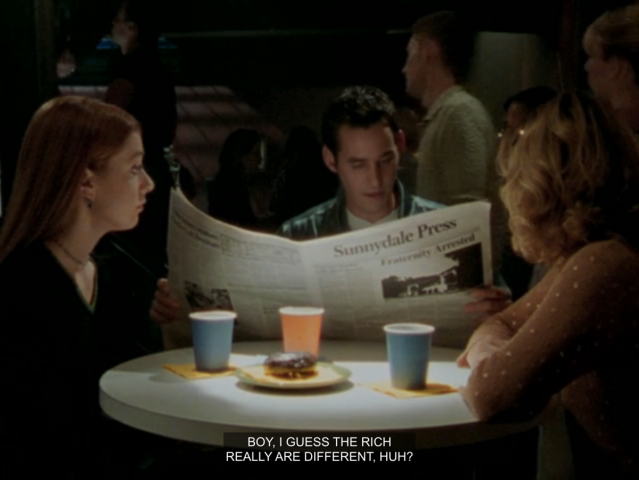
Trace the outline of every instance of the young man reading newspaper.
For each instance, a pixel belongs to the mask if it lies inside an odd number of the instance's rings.
[[[346,89],[337,99],[330,104],[324,115],[322,125],[323,148],[322,153],[327,168],[338,175],[341,186],[336,197],[311,209],[300,215],[287,221],[280,227],[279,234],[297,240],[303,240],[331,235],[359,229],[443,207],[441,205],[406,193],[397,178],[399,155],[405,144],[404,133],[399,129],[394,117],[394,106],[386,94],[380,90],[372,87],[352,87]]]
[[[395,109],[393,103],[385,93],[373,87],[352,87],[346,89],[326,110],[322,123],[323,157],[328,168],[338,175],[341,186],[335,198],[323,203],[284,223],[277,233],[295,240],[304,240],[342,233],[355,230],[443,207],[442,205],[419,197],[407,194],[397,179],[397,172],[400,153],[404,146],[404,135],[394,120]],[[478,322],[505,308],[510,302],[509,291],[494,287],[475,288],[471,294],[474,300],[465,306],[464,311],[469,314],[478,314]]]
[[[397,177],[397,172],[400,152],[404,147],[404,135],[394,120],[395,107],[384,91],[371,87],[352,87],[346,89],[328,108],[323,118],[322,133],[324,143],[323,156],[327,167],[338,175],[341,186],[336,197],[315,207],[283,224],[278,233],[295,240],[305,240],[348,232],[439,208],[443,205],[405,193]],[[475,288],[472,293],[473,301],[467,304],[463,310],[468,314],[477,314],[480,321],[506,307],[510,302],[510,293],[497,287]],[[177,303],[169,291],[165,280],[160,280],[152,308],[152,318],[160,323],[174,320],[177,313]],[[461,348],[467,339],[460,339]]]

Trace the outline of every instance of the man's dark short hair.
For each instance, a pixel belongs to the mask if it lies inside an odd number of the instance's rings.
[[[418,38],[427,38],[437,43],[440,47],[444,63],[451,71],[456,80],[460,82],[466,80],[471,65],[475,50],[476,30],[469,20],[451,11],[440,11],[421,18],[413,25],[412,30],[413,35]]]
[[[514,103],[519,104],[523,107],[527,114],[533,113],[541,106],[553,99],[557,94],[555,90],[549,87],[539,86],[523,90],[510,97],[504,102],[503,107],[505,112]]]
[[[386,122],[393,132],[398,132],[399,128],[395,119],[395,106],[387,94],[377,88],[368,86],[348,87],[337,99],[332,102],[324,113],[321,130],[323,143],[336,155],[339,148],[338,141],[338,134],[339,128],[345,125],[352,127],[367,128],[381,122]]]

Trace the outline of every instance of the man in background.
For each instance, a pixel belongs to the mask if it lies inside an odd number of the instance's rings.
[[[450,205],[480,199],[492,199],[495,182],[494,166],[495,134],[491,119],[481,102],[466,91],[462,85],[467,76],[474,52],[476,34],[470,26],[454,13],[443,11],[421,18],[414,24],[407,48],[408,55],[403,70],[406,80],[406,90],[409,95],[417,99],[427,111],[423,121],[423,131],[417,154],[416,194],[446,205]]]

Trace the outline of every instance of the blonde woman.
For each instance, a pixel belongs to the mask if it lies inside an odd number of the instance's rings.
[[[537,118],[525,126],[516,141],[502,142],[499,163],[504,184],[500,193],[509,213],[514,249],[530,261],[550,266],[549,272],[536,287],[510,307],[486,321],[473,335],[458,363],[473,369],[462,396],[479,419],[495,421],[531,417],[540,412],[555,393],[559,393],[567,412],[576,470],[581,478],[636,478],[639,473],[639,448],[637,433],[639,426],[639,394],[633,383],[639,362],[639,160],[630,134],[613,113],[588,96],[577,94],[563,94],[542,108]]]
[[[34,115],[24,137],[13,190],[0,236],[0,316],[3,322],[7,365],[5,397],[6,412],[3,428],[11,447],[6,459],[19,462],[21,472],[44,467],[51,476],[70,475],[79,478],[98,478],[97,460],[111,440],[103,431],[98,403],[98,379],[104,369],[110,367],[108,357],[127,348],[125,336],[113,328],[124,314],[116,289],[92,257],[92,251],[101,237],[110,232],[131,229],[136,225],[147,195],[154,187],[142,164],[144,154],[138,121],[122,110],[92,99],[71,96],[57,98],[44,104]]]
[[[595,95],[611,104],[621,117],[630,127],[639,141],[639,3],[607,12],[599,17],[588,27],[583,40],[584,49],[589,57],[585,65],[589,84]]]

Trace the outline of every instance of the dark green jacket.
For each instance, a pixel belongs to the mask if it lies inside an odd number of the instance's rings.
[[[336,197],[313,208],[283,223],[277,234],[296,240],[306,240],[343,233],[350,231],[347,219],[347,214],[343,190],[340,188]],[[396,187],[396,193],[398,197],[399,219],[412,215],[441,208],[443,205],[415,196],[406,193],[401,183],[397,180]]]

